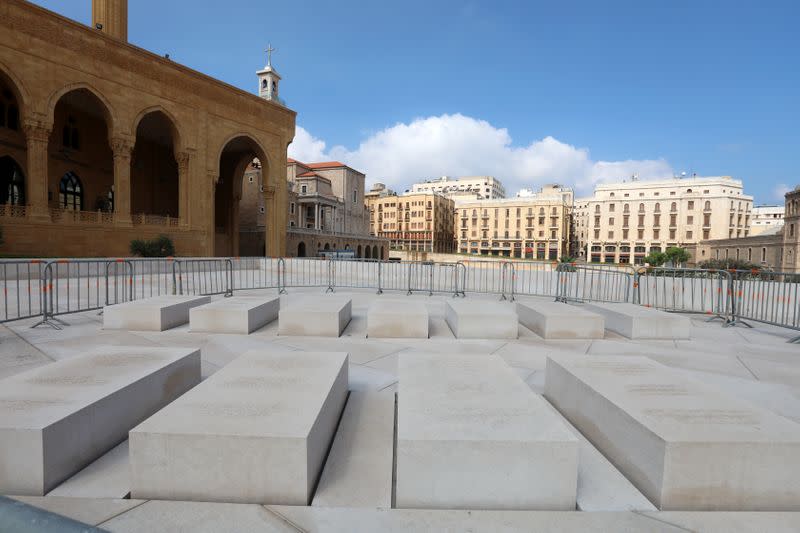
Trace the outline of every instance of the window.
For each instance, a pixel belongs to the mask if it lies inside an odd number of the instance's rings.
[[[644,203],[640,203],[638,209],[639,213],[644,213],[645,211],[645,205]]]
[[[608,220],[608,224],[611,226],[615,225],[614,224],[614,218],[612,217],[611,216]]]
[[[688,210],[693,210],[694,208],[694,201],[688,201]]]
[[[357,195],[358,191],[356,190],[354,190],[353,193],[353,203],[357,203]]]
[[[302,185],[301,188],[301,194],[307,194],[307,185]]]
[[[20,205],[24,205],[24,195],[25,189],[24,176],[21,169],[11,157],[0,157],[0,204]]]
[[[708,240],[709,239],[710,231],[711,230],[705,229],[703,231],[703,238],[704,240]]]
[[[610,205],[609,203],[609,212],[615,212],[615,204],[611,203]],[[613,193],[612,194],[613,196]]]
[[[623,212],[625,213],[629,213],[630,211],[630,207],[628,203],[624,204]]]
[[[672,212],[676,212],[677,210],[677,204],[676,202],[672,202],[671,204],[670,211]]]
[[[686,233],[686,238],[687,240],[691,240],[693,236],[693,232],[691,230],[687,230]]]
[[[291,214],[295,214],[295,204],[296,203],[292,202],[290,204],[290,212]]]
[[[599,214],[601,209],[599,204],[595,206],[595,213],[598,213]]]
[[[656,203],[654,207],[654,212],[659,213],[660,211],[660,203]]]
[[[711,208],[711,202],[709,201],[705,201],[704,206],[704,210],[710,210]]]
[[[613,231],[609,231],[608,233],[608,237],[609,239],[613,239],[614,237],[614,233]]]
[[[687,224],[689,225],[693,224],[693,216],[687,216]]]
[[[74,172],[70,171],[62,176],[59,186],[60,196],[59,206],[67,210],[76,211],[81,211],[83,207],[83,193],[81,181]]]

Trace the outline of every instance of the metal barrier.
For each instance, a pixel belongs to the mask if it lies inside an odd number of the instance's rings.
[[[0,323],[39,316],[42,314],[42,301],[44,286],[42,282],[42,274],[47,261],[36,259],[32,260],[12,260],[0,262],[0,270],[2,274],[3,294],[4,300],[2,309],[4,314],[0,318]]]
[[[637,271],[635,285],[636,289],[634,301],[642,305],[668,311],[701,313],[709,315],[709,320],[719,319],[728,325],[733,319],[730,296],[731,277],[728,272],[716,269],[658,268],[643,268]]]
[[[731,281],[729,292],[733,318],[729,325],[742,325],[751,327],[746,321],[751,321],[800,330],[800,274],[795,273],[739,270],[728,270]],[[800,335],[788,341],[794,343],[800,342]]]
[[[567,302],[582,302],[591,301],[611,303],[635,303],[632,298],[636,274],[632,267],[603,266],[594,264],[580,265],[573,263],[560,263],[557,267],[556,296],[556,301]]]
[[[494,294],[512,301],[519,295],[552,297],[563,302],[631,302],[668,311],[704,313],[729,325],[747,325],[752,321],[800,330],[800,274],[777,272],[658,268],[586,264],[561,264],[537,261],[389,262],[369,259],[265,258],[108,258],[63,260],[0,260],[4,299],[0,322],[37,317],[42,317],[33,327],[45,324],[60,329],[65,323],[59,316],[162,294],[222,294],[229,297],[237,290],[274,288],[283,294],[290,287],[319,287],[331,292],[341,288],[403,291],[407,293],[450,293],[454,296],[465,296],[467,292]]]

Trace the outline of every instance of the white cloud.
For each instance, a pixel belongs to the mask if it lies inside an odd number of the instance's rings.
[[[381,181],[401,192],[420,179],[440,176],[491,175],[501,179],[509,195],[524,187],[534,187],[553,182],[574,186],[579,194],[588,194],[596,183],[623,179],[637,173],[641,179],[671,177],[674,169],[663,159],[612,161],[592,161],[588,149],[575,147],[549,136],[524,146],[515,146],[506,128],[496,128],[488,122],[459,114],[419,118],[409,123],[398,123],[367,137],[354,151],[339,145],[326,150],[326,144],[298,125],[295,140],[289,147],[289,156],[302,161],[339,160],[365,173],[369,182]]]
[[[785,194],[789,192],[794,189],[783,183],[780,183],[774,187],[772,192],[773,200],[781,204],[785,203]]]

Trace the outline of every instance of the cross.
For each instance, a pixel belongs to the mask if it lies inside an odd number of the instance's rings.
[[[268,46],[265,51],[268,55],[268,66],[271,66],[271,55],[273,51],[276,51],[276,49],[272,48],[270,43]]]

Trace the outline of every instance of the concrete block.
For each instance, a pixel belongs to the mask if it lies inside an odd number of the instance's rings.
[[[248,334],[277,319],[280,307],[280,297],[259,297],[241,296],[220,299],[210,303],[190,309],[190,331],[194,332]]]
[[[456,338],[493,339],[518,339],[518,318],[513,304],[509,303],[472,300],[462,300],[445,302],[445,319]]]
[[[396,507],[401,508],[459,509],[574,510],[576,503],[578,441],[541,397],[533,393],[498,356],[478,357],[438,354],[400,354],[396,459]]]
[[[602,339],[604,335],[604,316],[586,310],[580,307],[557,302],[517,302],[517,312],[520,323],[544,339]]]
[[[429,338],[429,315],[427,307],[423,302],[411,300],[390,300],[378,299],[370,305],[367,316],[367,336],[373,338]]]
[[[351,319],[352,305],[350,297],[330,296],[303,297],[289,301],[287,306],[281,308],[279,314],[278,335],[339,337]]]
[[[583,305],[589,311],[602,315],[605,319],[605,328],[631,339],[690,339],[691,322],[688,317],[673,313],[669,313],[635,304],[625,303],[593,303]]]
[[[210,296],[158,296],[149,298],[103,307],[103,329],[137,330],[144,331],[162,331],[182,325],[189,322],[191,308],[210,303]]]
[[[573,424],[661,510],[733,511],[800,511],[800,465],[796,460],[800,453],[800,426],[771,412],[739,400],[645,357],[631,356],[582,356],[550,355],[546,369],[546,397]]]
[[[0,494],[43,495],[80,470],[125,439],[129,429],[200,382],[200,350],[176,348],[108,346],[83,355],[56,362],[4,379],[0,384]]]
[[[346,353],[314,352],[269,352],[254,350],[244,354],[215,373],[197,387],[130,431],[131,493],[134,498],[242,503],[308,505],[338,423],[347,394],[348,372],[348,357]]]

